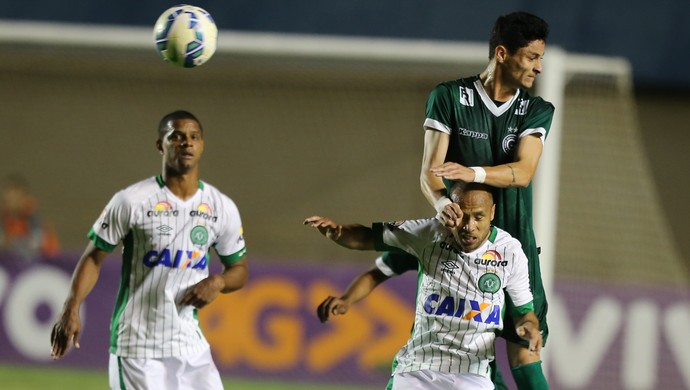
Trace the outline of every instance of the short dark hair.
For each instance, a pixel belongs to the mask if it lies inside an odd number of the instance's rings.
[[[457,203],[460,199],[463,193],[474,190],[487,192],[493,205],[494,201],[494,194],[495,188],[486,184],[472,182],[466,183],[457,181],[453,184],[450,190],[448,195],[451,200],[452,201]]]
[[[186,119],[193,120],[197,122],[201,131],[203,132],[202,124],[201,123],[196,116],[189,112],[184,110],[177,110],[164,116],[159,123],[158,132],[158,138],[162,139],[168,131],[168,123],[171,121]]]
[[[489,60],[494,57],[496,47],[500,45],[505,46],[510,54],[513,54],[522,47],[526,47],[531,41],[540,40],[546,42],[549,32],[549,27],[546,21],[532,14],[524,12],[514,12],[509,14],[498,17],[492,30],[489,42]]]

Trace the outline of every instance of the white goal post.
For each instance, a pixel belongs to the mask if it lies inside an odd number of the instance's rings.
[[[413,63],[422,66],[432,64],[436,67],[446,67],[451,71],[461,64],[480,69],[487,62],[487,46],[483,43],[455,42],[374,38],[362,38],[266,33],[245,33],[230,31],[219,31],[217,52],[222,53],[293,58],[345,59],[349,61],[372,62],[383,61],[388,62]],[[543,249],[541,256],[543,282],[549,296],[553,286],[557,226],[560,156],[565,89],[568,78],[577,73],[600,73],[614,76],[619,81],[621,89],[629,89],[631,67],[625,59],[569,53],[556,46],[548,46],[544,62],[545,71],[540,77],[536,86],[538,94],[554,104],[556,110],[549,138],[535,178],[535,229],[539,244]],[[0,42],[51,45],[122,48],[146,50],[153,50],[153,33],[151,29],[139,27],[109,26],[4,21],[0,21]]]

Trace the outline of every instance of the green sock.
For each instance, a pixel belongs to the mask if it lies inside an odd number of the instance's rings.
[[[548,390],[549,388],[548,384],[542,370],[542,366],[541,361],[518,366],[511,368],[514,379],[519,390]]]

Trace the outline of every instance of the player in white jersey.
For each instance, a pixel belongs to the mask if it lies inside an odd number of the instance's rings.
[[[176,111],[165,116],[160,122],[156,144],[163,161],[162,174],[138,182],[115,194],[88,234],[90,241],[75,270],[69,295],[51,334],[52,355],[55,360],[64,355],[71,343],[78,348],[81,326],[79,312],[82,302],[95,285],[104,259],[121,241],[123,246],[121,281],[111,322],[110,353],[110,384],[113,389],[127,388],[148,389],[222,389],[221,379],[211,357],[209,345],[202,333],[197,318],[197,311],[215,299],[219,293],[229,293],[242,287],[247,280],[247,262],[240,215],[233,201],[214,187],[199,180],[199,162],[204,150],[203,128],[195,116],[185,111]],[[215,249],[224,267],[223,272],[209,276],[210,248]]]
[[[407,343],[397,354],[393,376],[393,388],[426,388],[433,385],[431,380],[440,380],[456,388],[477,389],[492,389],[489,364],[494,358],[494,343],[496,332],[503,328],[502,310],[505,300],[504,289],[515,302],[515,312],[509,313],[515,320],[516,333],[528,342],[531,353],[539,353],[541,342],[538,319],[534,316],[526,259],[519,242],[504,231],[491,225],[495,211],[491,192],[483,184],[469,183],[463,189],[457,184],[451,191],[452,206],[464,215],[458,228],[449,228],[436,218],[388,223],[374,223],[371,228],[356,224],[340,225],[327,218],[315,216],[306,219],[304,223],[317,228],[324,235],[344,247],[363,250],[403,250],[419,258],[420,279],[413,332]]]

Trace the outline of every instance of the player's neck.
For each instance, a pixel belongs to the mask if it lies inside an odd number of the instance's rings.
[[[480,79],[487,95],[494,101],[503,102],[510,100],[515,94],[517,92],[517,88],[504,82],[502,75],[501,68],[496,66],[495,58],[489,62],[489,63],[484,71],[480,75]]]
[[[198,171],[194,170],[193,172],[184,173],[172,172],[167,170],[163,170],[162,177],[166,187],[177,197],[182,200],[186,200],[195,195],[199,187]]]

